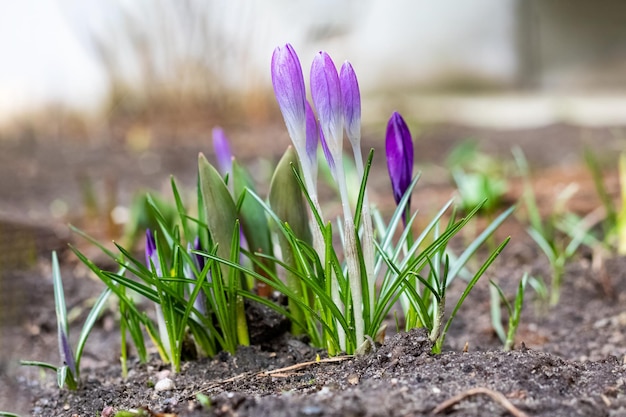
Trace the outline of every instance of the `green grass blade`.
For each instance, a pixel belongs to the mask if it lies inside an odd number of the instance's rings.
[[[501,214],[492,222],[489,225],[475,240],[470,243],[461,255],[456,261],[449,273],[449,277],[447,281],[447,285],[450,285],[455,278],[471,257],[475,254],[478,249],[495,231],[513,212],[516,207],[512,206]],[[472,217],[476,210],[474,210],[468,217]]]
[[[107,287],[100,295],[91,309],[81,330],[75,352],[76,366],[79,370],[79,366],[85,344],[89,335],[101,313],[106,306],[107,301],[112,291]]]
[[[475,274],[473,278],[468,282],[461,296],[457,302],[447,322],[436,343],[436,348],[439,352],[444,342],[445,337],[450,326],[458,311],[469,294],[482,275],[495,260],[509,242],[511,237],[508,237],[495,249]]]

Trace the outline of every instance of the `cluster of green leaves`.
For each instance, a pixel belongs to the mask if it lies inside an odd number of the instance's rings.
[[[373,285],[364,274],[360,277],[363,291],[360,311],[355,312],[345,259],[354,255],[361,266],[365,263],[360,239],[362,234],[357,236],[356,253],[348,254],[336,249],[336,241],[344,239],[341,223],[323,222],[308,194],[299,173],[295,152],[289,148],[274,171],[267,200],[255,192],[252,176],[235,161],[231,173],[223,176],[200,154],[198,165],[197,205],[193,211],[187,209],[175,180],[171,180],[174,204],[164,208],[163,200],[147,195],[144,206],[154,220],[154,253],[145,261],[118,243],[113,252],[76,229],[120,266],[115,272],[101,269],[77,248],[71,247],[76,255],[107,287],[90,315],[75,356],[79,359],[87,335],[108,296],[113,294],[119,304],[123,366],[127,361],[126,343],[128,335],[141,361],[148,360],[147,339],[151,340],[162,359],[178,372],[189,348],[209,357],[222,350],[232,352],[249,341],[245,312],[245,299],[266,305],[290,319],[293,333],[306,333],[314,345],[327,348],[330,354],[363,352],[384,334],[383,322],[398,301],[403,305],[405,328],[426,327],[435,343],[435,351],[440,351],[450,324],[472,288],[508,242],[508,238],[491,251],[474,274],[468,272],[467,263],[495,230],[512,212],[512,207],[499,216],[456,257],[449,248],[451,242],[484,205],[483,201],[459,219],[450,200],[435,216],[417,238],[412,236],[415,212],[403,227],[402,217],[417,181],[416,177],[388,223],[378,211],[373,211],[376,233],[375,273],[379,278]],[[466,276],[465,289],[445,322],[447,287],[459,276]],[[354,218],[355,228],[362,224],[364,194],[373,156],[371,150],[360,186]],[[78,359],[74,372],[67,372],[68,366],[54,367],[65,385],[73,389],[79,384]],[[323,237],[323,254],[312,245],[308,209],[313,213],[312,227],[319,227]],[[286,308],[260,293],[261,287],[284,294],[290,302]],[[354,329],[357,318],[365,322],[366,343],[358,344]],[[56,296],[60,328],[66,328],[64,300]],[[55,293],[62,294],[60,275],[55,272]],[[155,306],[155,314],[149,314],[143,306],[146,300]],[[338,285],[339,300],[335,299],[333,285]]]
[[[618,164],[620,199],[620,203],[618,206],[610,196],[605,184],[603,177],[603,173],[597,157],[590,149],[585,151],[585,159],[595,185],[596,191],[604,209],[600,216],[595,216],[595,213],[591,213],[586,220],[590,227],[595,227],[598,222],[600,226],[600,236],[589,233],[584,243],[596,248],[601,247],[621,255],[626,255],[626,153],[620,154]]]
[[[507,165],[498,159],[480,150],[478,144],[472,140],[467,140],[462,142],[451,151],[446,160],[446,164],[456,185],[460,199],[460,205],[465,211],[469,211],[478,205],[482,203],[484,209],[488,214],[492,214],[503,205],[503,198],[508,188],[507,174],[508,170]]]
[[[490,289],[491,293],[491,315],[493,328],[503,344],[503,350],[508,351],[512,350],[514,346],[516,334],[520,323],[522,310],[523,309],[525,293],[528,282],[531,277],[525,272],[518,285],[512,305],[498,283],[492,280],[490,281],[491,285]],[[502,325],[501,316],[501,307],[503,304],[505,308],[508,316],[508,322],[506,332]]]
[[[589,225],[585,221],[571,214],[566,208],[566,203],[576,191],[576,187],[572,184],[564,189],[557,197],[553,210],[544,218],[539,211],[534,191],[530,181],[528,163],[521,149],[514,148],[513,153],[524,180],[524,189],[522,200],[525,206],[529,224],[527,231],[549,261],[551,269],[551,279],[549,285],[542,281],[536,279],[531,282],[538,293],[547,292],[548,304],[553,306],[559,303],[563,276],[565,272],[566,264],[573,258],[581,244],[588,238]]]
[[[37,361],[21,361],[21,365],[36,366],[54,371],[57,375],[57,383],[60,388],[66,386],[70,389],[74,390],[78,387],[80,380],[80,364],[83,352],[88,336],[93,328],[100,314],[106,306],[107,301],[111,293],[110,289],[105,289],[96,300],[89,313],[82,327],[75,350],[72,349],[70,343],[70,336],[67,311],[59,263],[56,252],[52,251],[52,273],[58,336],[59,344],[59,351],[62,363],[58,366],[48,363]]]

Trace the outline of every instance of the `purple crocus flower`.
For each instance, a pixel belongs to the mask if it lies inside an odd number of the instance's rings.
[[[388,169],[393,191],[395,201],[397,205],[408,188],[412,180],[413,162],[413,146],[411,134],[403,118],[398,112],[394,112],[388,122],[386,134],[386,153]]]
[[[215,153],[220,172],[223,176],[232,172],[232,160],[233,156],[230,147],[228,139],[223,129],[219,126],[213,128],[212,132],[213,146]]]
[[[358,143],[360,141],[361,133],[360,129],[361,121],[361,100],[359,87],[357,78],[353,68],[349,61],[345,61],[341,68],[339,76],[342,98],[343,110],[346,132],[349,140],[353,143]]]
[[[301,65],[298,57],[294,49],[289,43],[282,47],[280,46],[275,49],[272,57],[271,68],[272,82],[276,98],[284,118],[287,129],[292,140],[298,150],[298,145],[304,145],[306,125],[306,112],[305,108],[306,94],[305,85]]]
[[[146,238],[145,249],[146,263],[147,267],[151,270],[152,268],[151,264],[154,265],[154,272],[157,276],[161,276],[160,263],[157,252],[156,247],[156,242],[153,234],[150,229],[146,229]]]
[[[317,54],[313,61],[311,69],[311,92],[313,101],[318,113],[319,121],[330,151],[334,158],[337,164],[341,157],[343,133],[343,115],[340,83],[336,68],[331,58],[327,53],[322,51]]]

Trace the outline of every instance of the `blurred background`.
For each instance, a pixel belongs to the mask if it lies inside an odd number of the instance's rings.
[[[275,161],[290,143],[271,90],[270,57],[275,46],[289,42],[297,49],[307,79],[312,58],[318,50],[328,50],[337,65],[350,59],[358,75],[362,92],[365,147],[382,148],[386,120],[394,109],[403,113],[416,137],[416,160],[420,167],[441,162],[455,144],[469,137],[479,138],[484,148],[506,154],[515,143],[525,148],[532,164],[578,164],[584,145],[615,155],[625,147],[622,129],[626,124],[626,3],[619,0],[436,0],[0,0],[0,306],[0,374],[14,374],[14,358],[43,359],[55,353],[35,348],[43,334],[54,338],[54,327],[50,328],[52,296],[35,297],[25,284],[43,278],[51,295],[49,270],[37,260],[49,259],[50,250],[63,248],[69,238],[68,221],[109,240],[122,234],[133,196],[148,188],[168,194],[170,173],[191,191],[195,181],[195,161],[200,150],[212,158],[211,129],[218,124],[226,129],[235,155],[266,176],[267,160]],[[382,155],[378,157],[380,173],[372,179],[378,201],[391,201]],[[20,382],[0,381],[0,408],[14,403],[8,387]],[[440,169],[440,184],[450,180]],[[28,303],[41,307],[24,313]],[[28,409],[28,399],[19,406]]]
[[[274,46],[290,41],[301,56],[306,74],[314,52],[327,49],[338,63],[348,58],[356,67],[365,97],[378,105],[363,106],[372,116],[381,118],[379,100],[389,100],[395,106],[408,101],[417,107],[411,111],[418,119],[518,126],[564,121],[601,124],[623,122],[626,114],[620,100],[626,86],[626,32],[622,20],[626,7],[620,0],[602,0],[592,3],[581,0],[474,0],[470,1],[350,0],[230,0],[112,0],[27,0],[3,3],[0,7],[0,120],[6,124],[16,117],[53,105],[87,116],[110,117],[121,113],[144,112],[159,106],[174,108],[193,103],[197,112],[213,107],[223,108],[242,100],[253,109],[270,89],[269,61]],[[518,114],[507,114],[505,120],[494,113],[514,100]],[[469,97],[481,105],[472,113]],[[593,95],[595,104],[580,102]],[[263,106],[256,107],[252,113],[262,112]]]

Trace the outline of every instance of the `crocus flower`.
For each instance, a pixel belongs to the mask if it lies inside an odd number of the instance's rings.
[[[365,330],[365,324],[360,312],[363,308],[360,265],[356,256],[349,256],[357,253],[356,247],[357,233],[349,202],[347,187],[342,164],[343,117],[341,90],[338,73],[332,60],[326,52],[319,52],[314,59],[311,68],[311,89],[313,101],[318,112],[320,126],[326,145],[334,163],[331,167],[338,186],[344,215],[344,251],[347,255],[346,259],[349,283],[352,296],[352,307],[355,312],[355,319],[354,323],[356,342],[359,347],[364,342]],[[342,305],[334,293],[333,299],[337,305]],[[333,286],[338,285],[334,281]]]
[[[339,167],[341,158],[343,133],[343,115],[340,83],[336,68],[331,58],[327,53],[322,51],[317,54],[313,61],[311,69],[311,92],[313,101],[318,113],[320,125],[325,137],[330,151],[333,156],[335,162]]]
[[[283,47],[277,47],[274,51],[271,65],[272,81],[276,98],[284,118],[287,129],[297,154],[307,190],[315,206],[320,206],[317,202],[317,187],[316,183],[317,175],[316,157],[310,152],[313,148],[311,139],[307,142],[307,118],[305,85],[301,66],[297,55],[291,44],[287,44]]]
[[[358,146],[361,135],[360,129],[361,121],[361,103],[360,92],[357,77],[351,64],[347,61],[342,65],[339,76],[346,132],[349,139],[353,146]]]
[[[388,169],[393,191],[395,201],[397,205],[408,188],[412,180],[413,160],[413,146],[411,134],[403,118],[398,112],[394,112],[388,122],[386,134],[386,153]]]
[[[213,128],[212,133],[213,145],[217,161],[221,174],[224,175],[232,173],[232,160],[233,156],[230,147],[228,139],[224,132],[222,128],[218,126]]]
[[[294,49],[289,43],[284,46],[276,48],[272,56],[271,69],[272,81],[275,95],[284,118],[289,134],[297,149],[304,146],[306,125],[306,112],[305,108],[306,94],[305,85],[301,65],[299,59]]]

